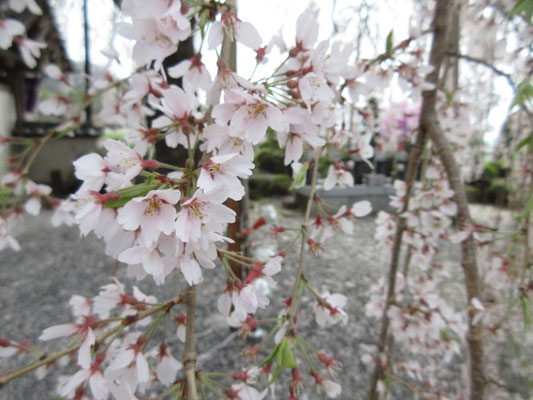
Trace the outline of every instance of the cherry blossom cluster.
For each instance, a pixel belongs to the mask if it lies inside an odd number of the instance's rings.
[[[261,325],[275,323],[266,339],[247,351],[254,363],[246,369],[228,373],[194,370],[194,380],[225,399],[257,400],[276,395],[274,382],[282,369],[291,372],[287,399],[304,398],[302,371],[329,399],[341,396],[341,386],[333,380],[341,364],[313,346],[297,328],[303,290],[311,295],[314,320],[320,329],[347,323],[346,296],[317,288],[303,273],[305,252],[319,257],[336,230],[352,236],[356,219],[372,213],[371,203],[364,200],[332,210],[315,191],[354,186],[353,155],[370,165],[375,150],[402,150],[412,144],[418,126],[422,91],[436,89],[425,78],[434,69],[424,63],[424,33],[419,27],[411,29],[411,36],[396,44],[390,35],[384,53],[371,60],[353,60],[354,45],[331,39],[318,42],[318,9],[310,7],[297,19],[295,41],[288,46],[279,35],[266,44],[253,25],[239,19],[225,2],[194,0],[123,0],[122,11],[130,19],[119,27],[121,34],[134,41],[133,58],[139,68],[127,79],[117,80],[108,73],[94,80],[81,108],[72,98],[74,88],[56,65],[44,66],[43,72],[60,83],[58,92],[39,104],[40,113],[66,119],[43,140],[3,139],[0,145],[11,143],[28,147],[9,159],[12,171],[0,178],[0,249],[21,247],[11,233],[23,214],[38,215],[44,200],[54,209],[52,224],[78,224],[82,237],[92,233],[105,242],[106,254],[127,265],[128,276],[141,280],[148,277],[162,286],[172,273],[181,276],[189,289],[201,282],[223,278],[225,285],[215,307],[244,338]],[[375,237],[381,250],[390,253],[399,219],[405,220],[406,230],[402,240],[402,270],[397,274],[394,300],[386,307],[384,279],[372,286],[365,309],[368,318],[388,318],[392,340],[414,357],[411,361],[398,360],[364,345],[362,360],[370,366],[379,361],[391,375],[424,384],[430,398],[448,398],[447,390],[463,395],[462,381],[452,388],[439,388],[445,365],[460,358],[468,328],[466,312],[474,311],[474,325],[483,327],[499,340],[503,335],[501,326],[517,298],[525,311],[533,288],[515,268],[524,260],[493,244],[498,236],[479,226],[454,226],[458,209],[443,169],[430,146],[422,163],[420,178],[411,188],[396,180],[390,206],[396,213],[378,212]],[[128,399],[161,394],[161,383],[165,395],[185,396],[187,386],[185,349],[183,366],[177,359],[177,349],[170,346],[174,337],[185,343],[192,341],[186,327],[192,316],[173,312],[173,308],[188,301],[185,295],[159,303],[155,296],[143,294],[136,286],[130,292],[116,279],[92,299],[74,295],[70,301],[74,322],[46,328],[39,339],[45,341],[66,336],[75,346],[62,357],[43,364],[36,371],[41,379],[51,365],[75,362],[76,372],[59,380],[58,393],[65,398]],[[286,250],[258,259],[224,249],[226,224],[234,222],[236,214],[227,204],[228,200],[240,201],[245,195],[243,181],[253,174],[255,146],[272,137],[284,151],[284,164],[294,170],[294,188],[306,184],[307,171],[314,171],[305,223],[294,230],[294,239]],[[30,181],[27,173],[35,155],[48,139],[73,134],[83,121],[83,108],[100,98],[102,105],[95,118],[100,123],[129,129],[123,140],[103,139],[101,152],[84,155],[74,162],[75,176],[82,182],[78,190],[66,200],[53,198],[50,187]],[[457,272],[457,265],[441,259],[441,247],[458,245],[472,236],[478,246],[483,296],[466,305],[446,300],[440,288]],[[468,159],[471,138],[483,130],[471,128],[478,121],[473,106],[466,106],[467,91],[439,94],[440,123],[458,158]],[[230,69],[222,47],[223,40],[236,41],[254,51],[256,65],[267,64],[269,53],[276,49],[286,58],[268,76],[248,80]],[[257,313],[271,304],[267,293],[278,286],[276,275],[284,268],[286,253],[300,239],[302,251],[292,290],[273,319],[261,320]],[[25,27],[14,18],[0,18],[0,49],[17,46],[25,63],[33,69],[43,44],[25,38]],[[168,68],[163,67],[164,60],[178,50],[181,42],[197,34],[202,47],[193,57]],[[27,343],[0,338],[0,358],[38,352]],[[388,89],[396,82],[406,101],[389,104],[381,117],[372,103],[386,100]],[[169,164],[159,160],[155,146],[162,143],[187,155]],[[8,2],[13,12],[42,13],[34,0]],[[212,78],[202,58],[204,46],[218,55],[217,75]],[[323,157],[329,158],[325,177],[318,177],[318,166]],[[464,162],[463,177],[475,176],[475,165]],[[240,234],[246,237],[265,224],[264,218]],[[388,381],[380,380],[377,387],[384,398],[389,391]],[[478,16],[483,7],[473,1],[467,11]],[[231,266],[235,263],[246,269],[246,276],[237,276]],[[256,358],[261,350],[267,350],[268,357],[258,364]],[[271,232],[278,234],[289,228],[274,225]],[[167,319],[175,320],[176,326],[167,332]],[[182,80],[179,88],[168,78]],[[108,54],[117,62],[119,54]],[[316,214],[310,219],[311,205]]]
[[[396,215],[380,211],[377,218],[375,235],[378,245],[390,253],[393,243],[398,218],[405,218],[406,230],[402,239],[402,262],[396,278],[395,295],[386,311],[394,341],[411,354],[416,354],[416,361],[389,360],[385,354],[379,354],[381,364],[390,368],[392,374],[403,374],[409,378],[424,383],[430,394],[443,390],[437,385],[442,379],[442,363],[457,362],[457,356],[461,354],[467,329],[466,318],[460,304],[452,304],[443,297],[440,287],[459,271],[458,265],[439,256],[444,242],[456,244],[462,239],[463,231],[454,230],[452,218],[457,214],[457,208],[440,163],[431,157],[422,166],[424,179],[416,182],[411,190],[408,208],[403,212],[407,191],[404,181],[395,181],[396,195],[391,197],[390,206],[396,210]],[[386,307],[385,295],[387,286],[383,279],[370,288],[370,296],[365,308],[366,316],[381,319]],[[365,347],[365,351],[370,351],[364,360],[371,365],[375,362],[375,349]],[[385,383],[380,381],[377,388],[384,396],[387,391]],[[488,240],[492,237],[479,229],[475,234]],[[461,383],[452,390],[461,390]]]
[[[183,88],[171,85],[159,70],[165,57],[175,52],[180,42],[191,34],[190,16],[205,15],[211,23],[202,22],[202,38],[206,35],[209,48],[217,49],[225,35],[255,50],[260,63],[268,51],[254,27],[225,11],[216,19],[219,3],[212,2],[190,7],[179,2],[150,4],[138,1],[124,1],[123,11],[131,17],[132,24],[123,26],[121,30],[135,40],[134,58],[138,65],[153,66],[133,73],[128,86],[107,76],[93,82],[90,100],[107,90],[99,118],[107,123],[125,125],[132,130],[123,141],[108,139],[103,142],[104,154],[90,153],[74,161],[75,175],[82,182],[77,192],[65,201],[50,201],[54,207],[56,220],[79,225],[82,236],[93,233],[105,242],[107,254],[128,265],[128,275],[141,279],[149,275],[159,286],[176,270],[190,286],[204,280],[202,269],[214,269],[217,256],[221,259],[228,285],[218,300],[218,308],[232,326],[251,331],[256,323],[252,315],[269,304],[269,299],[258,290],[254,281],[261,278],[272,288],[277,286],[273,276],[281,270],[283,254],[264,260],[253,260],[245,280],[235,276],[228,265],[228,260],[241,258],[217,248],[217,244],[231,240],[223,236],[226,224],[234,221],[235,213],[224,204],[227,199],[241,200],[245,193],[241,180],[250,176],[253,168],[253,146],[263,141],[271,130],[275,132],[279,143],[286,150],[285,165],[300,163],[306,149],[317,150],[331,143],[338,148],[350,140],[351,133],[336,125],[339,97],[334,93],[341,90],[350,49],[331,46],[328,40],[316,45],[318,31],[316,10],[309,9],[298,19],[295,44],[284,61],[272,76],[252,82],[229,70],[221,58],[217,76],[212,80],[199,55],[168,69],[169,76],[183,80]],[[152,378],[147,346],[158,324],[150,325],[145,333],[125,332],[106,343],[103,352],[99,334],[138,322],[132,314],[157,305],[155,298],[143,296],[136,288],[133,295],[126,294],[122,285],[116,282],[103,288],[100,295],[91,300],[73,299],[76,322],[47,328],[41,336],[42,341],[64,336],[78,340],[77,372],[65,381],[60,395],[79,397],[85,395],[89,386],[93,398],[133,398],[134,393],[143,393]],[[17,249],[18,245],[7,229],[11,224],[9,215],[20,215],[21,208],[32,215],[39,212],[41,198],[48,198],[51,189],[26,180],[27,164],[21,158],[20,171],[3,178],[2,187],[17,195],[23,186],[25,202],[11,205],[2,228],[5,244]],[[347,210],[345,206],[335,215],[327,218],[327,226],[315,226],[311,233],[299,233],[312,249],[319,246],[339,227],[348,232],[354,231],[350,218],[364,216],[370,212],[369,202],[362,202]],[[303,338],[294,335],[295,316],[289,305],[280,315],[274,352],[278,365],[293,369],[293,376],[298,376],[295,361],[294,342]],[[342,309],[346,302],[344,295],[326,293],[318,294],[314,309],[317,323],[323,327],[346,322],[347,316]],[[160,383],[179,385],[176,376],[179,366],[164,343],[159,348],[156,375]],[[231,398],[262,398],[266,392],[261,393],[252,387],[256,373],[237,376],[226,394]],[[183,147],[190,157],[177,166],[160,162],[153,156],[155,144],[161,140],[170,148]],[[65,113],[73,126],[82,120],[71,117],[73,104],[61,94],[42,102],[40,111],[50,114]],[[318,387],[324,387],[330,397],[339,396],[340,386],[326,378],[315,368],[310,373]],[[47,66],[46,73],[69,88],[68,79],[54,66]],[[325,188],[329,189],[347,180],[338,173],[326,179]],[[322,353],[315,356],[329,368],[335,363]],[[178,336],[183,337],[184,317],[178,317]],[[289,390],[293,399],[299,391],[297,384]],[[200,161],[195,156],[197,151],[204,152]],[[121,305],[122,311],[111,311]]]
[[[15,43],[23,61],[31,70],[37,66],[37,60],[40,56],[42,49],[46,48],[46,44],[42,42],[31,39],[26,36],[26,29],[23,23],[14,17],[0,18],[0,49],[7,50],[11,48]],[[42,15],[42,11],[35,0],[9,0],[8,5],[10,10],[15,13],[23,13],[26,9],[31,13],[37,15]]]

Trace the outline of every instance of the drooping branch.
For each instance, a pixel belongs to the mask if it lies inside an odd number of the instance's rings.
[[[106,331],[97,337],[95,341],[95,347],[102,343],[108,338],[115,334],[124,328],[124,324],[126,323],[130,325],[135,322],[140,321],[155,314],[168,310],[174,306],[183,303],[186,297],[184,291],[172,299],[152,308],[148,310],[139,312],[124,319],[124,323]],[[62,357],[78,350],[82,344],[80,340],[77,344],[49,355],[41,360],[29,364],[18,369],[0,376],[0,389],[9,382],[17,378],[35,370],[40,367],[48,365]]]
[[[301,228],[302,229],[302,233],[298,263],[298,268],[296,273],[296,277],[291,296],[291,302],[287,317],[290,330],[294,332],[294,320],[297,309],[297,296],[298,290],[305,266],[305,247],[307,236],[307,231],[313,202],[316,189],[319,161],[322,149],[316,151],[313,161],[314,162],[313,167],[311,187],[307,203],[304,217],[304,221]]]
[[[432,142],[445,170],[451,188],[454,192],[454,199],[457,204],[457,223],[460,228],[471,225],[471,221],[466,194],[460,171],[448,142],[438,121],[436,106],[437,95],[436,90],[424,92],[420,122],[420,127]],[[481,327],[473,325],[472,321],[476,310],[469,307],[468,312],[468,332],[467,337],[470,368],[470,400],[480,400],[484,399],[485,379],[483,361],[483,345]],[[450,9],[453,2],[446,0],[438,0],[435,15],[435,34],[431,52],[430,63],[434,66],[434,70],[429,78],[430,82],[439,76],[439,70],[446,53],[445,40]],[[461,243],[462,259],[462,265],[465,275],[465,281],[468,303],[474,298],[479,298],[479,286],[475,244],[472,235]]]
[[[372,376],[370,385],[369,400],[375,400],[378,398],[377,383],[383,376],[383,368],[379,354],[383,353],[386,347],[390,321],[387,313],[394,300],[394,296],[396,284],[396,280],[399,264],[402,240],[406,227],[406,223],[405,219],[400,217],[408,208],[413,186],[424,146],[425,138],[425,132],[418,131],[415,144],[410,152],[407,169],[405,177],[406,189],[406,193],[404,199],[404,205],[402,209],[398,214],[395,233],[391,255],[391,260],[389,266],[388,282],[386,298],[383,314],[376,359],[376,364]]]
[[[424,119],[424,125],[434,145],[446,172],[450,186],[454,193],[454,199],[458,206],[457,221],[459,227],[471,226],[471,219],[468,207],[465,188],[461,178],[460,171],[450,147],[438,122],[435,113],[427,115]],[[483,400],[484,394],[485,380],[483,362],[483,344],[481,327],[472,323],[476,310],[470,306],[468,310],[468,330],[467,339],[469,350],[471,391],[470,400]],[[475,244],[473,237],[469,236],[461,245],[462,257],[462,265],[465,275],[465,282],[467,293],[468,304],[470,304],[473,298],[479,298],[480,296]]]
[[[471,56],[465,54],[453,53],[447,53],[448,56],[466,60],[470,62],[482,65],[488,68],[498,75],[503,77],[507,80],[509,84],[513,89],[513,91],[516,91],[516,84],[514,83],[510,74],[506,73],[487,61],[483,59]]]
[[[388,311],[394,300],[396,280],[399,264],[403,234],[406,228],[406,219],[399,217],[408,209],[411,192],[416,176],[424,145],[428,132],[423,126],[422,119],[427,110],[435,109],[437,88],[441,66],[447,49],[449,13],[453,3],[440,1],[436,9],[433,23],[434,37],[430,57],[430,64],[435,68],[427,77],[427,81],[435,85],[435,89],[423,92],[423,97],[420,124],[415,143],[409,156],[407,172],[405,177],[406,189],[403,208],[398,215],[389,268],[387,292],[378,344],[375,367],[371,379],[370,386],[369,399],[374,400],[378,398],[377,384],[380,379],[384,379],[384,367],[381,362],[380,354],[385,352],[389,330],[389,322]]]
[[[183,353],[183,363],[184,373],[187,385],[187,400],[198,400],[198,397],[196,385],[196,368],[197,354],[195,349],[194,340],[195,319],[196,305],[196,285],[187,288],[185,292],[186,294],[186,311],[187,315],[186,324],[186,334],[185,345]]]

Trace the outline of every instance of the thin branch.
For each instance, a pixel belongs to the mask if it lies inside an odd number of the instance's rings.
[[[196,285],[186,288],[186,305],[187,309],[186,330],[186,336],[185,345],[183,353],[183,365],[187,386],[187,400],[198,400],[198,397],[196,385],[196,368],[197,354],[195,350],[194,341],[195,318],[196,306]]]
[[[507,385],[492,377],[487,377],[487,383],[491,384],[507,391],[511,393],[517,393],[518,391],[514,388]]]
[[[135,322],[142,320],[159,312],[168,310],[172,307],[185,301],[185,292],[182,293],[170,300],[160,305],[145,311],[139,312],[133,316],[129,317],[121,324],[103,333],[96,338],[95,345],[96,346],[102,343],[108,338],[124,328],[125,324],[130,325]],[[82,344],[81,340],[80,342],[73,346],[52,354],[41,360],[27,365],[6,374],[0,376],[0,389],[5,385],[12,380],[28,373],[40,367],[52,363],[60,358],[73,352],[79,349]]]
[[[295,283],[294,284],[291,297],[291,302],[287,317],[289,325],[289,331],[294,333],[295,326],[294,319],[297,308],[297,303],[296,299],[301,278],[303,274],[305,263],[304,264],[305,254],[305,247],[307,235],[307,229],[309,222],[312,205],[316,189],[319,161],[322,150],[322,148],[315,153],[311,186],[304,217],[304,221],[302,225],[302,234],[299,257],[298,266]]]
[[[482,65],[488,68],[498,75],[504,77],[508,82],[515,92],[517,88],[510,74],[504,72],[487,61],[483,59],[463,54],[451,53],[447,53],[448,56],[466,60],[470,62]]]
[[[408,389],[423,399],[428,400],[432,400],[432,397],[431,397],[426,394],[420,389],[417,386],[406,381],[393,374],[389,374],[388,377],[392,380],[400,384]]]
[[[437,94],[435,90],[423,92],[423,100],[420,121],[420,128],[428,135],[434,146],[445,170],[450,187],[454,193],[454,200],[457,205],[457,223],[458,227],[470,226],[472,222],[469,211],[465,188],[457,162],[438,120],[436,108]],[[486,383],[484,372],[483,340],[481,327],[472,324],[475,313],[475,310],[468,310],[468,332],[466,338],[468,344],[470,391],[470,400],[483,400]],[[438,0],[436,9],[435,36],[431,52],[430,62],[435,67],[428,81],[433,82],[432,78],[438,78],[439,71],[446,52],[446,47],[442,45],[444,41],[448,27],[446,22],[449,14],[450,4],[449,0]],[[464,271],[468,305],[473,298],[480,298],[480,294],[475,243],[471,236],[461,243],[462,257],[462,266]],[[441,37],[438,38],[437,19],[441,18]]]

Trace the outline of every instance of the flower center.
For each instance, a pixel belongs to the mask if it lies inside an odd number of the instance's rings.
[[[149,202],[144,214],[145,215],[154,215],[155,212],[158,216],[160,214],[161,206],[161,202],[157,197],[153,197]]]

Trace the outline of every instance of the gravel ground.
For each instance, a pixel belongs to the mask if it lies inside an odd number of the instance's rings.
[[[4,251],[0,259],[0,306],[3,311],[0,316],[0,336],[18,340],[24,338],[42,348],[37,339],[42,330],[54,324],[71,322],[67,303],[71,295],[76,294],[91,297],[97,294],[100,287],[108,282],[114,268],[114,261],[103,253],[103,244],[93,236],[81,240],[76,227],[52,228],[48,222],[51,213],[43,212],[39,217],[26,220],[19,228],[18,238],[23,248],[20,252]],[[312,313],[304,308],[299,321],[299,329],[309,341],[339,360],[344,366],[337,379],[344,389],[340,399],[363,399],[367,391],[370,372],[361,360],[360,344],[375,344],[379,325],[374,321],[369,321],[364,315],[364,304],[368,288],[382,276],[386,267],[386,256],[378,251],[372,239],[375,225],[372,216],[358,220],[353,238],[337,232],[328,242],[326,250],[320,258],[306,254],[306,276],[317,288],[342,293],[350,299],[345,310],[350,317],[347,325],[319,331]],[[198,336],[197,350],[200,355],[209,352],[210,356],[201,363],[205,371],[233,371],[240,366],[247,366],[246,359],[241,355],[242,339],[231,333],[216,310],[216,299],[225,286],[223,270],[219,268],[204,274],[208,278],[199,287],[197,332]],[[56,382],[52,371],[44,380],[37,380],[33,373],[9,383],[0,393],[0,400],[23,399],[54,399]],[[270,295],[274,307],[259,313],[260,318],[275,316],[282,304],[277,293],[288,293],[292,285],[297,255],[295,249],[287,253],[284,269],[278,276],[279,287]],[[148,281],[138,283],[126,278],[123,269],[119,269],[118,278],[124,283],[137,285],[146,293],[154,293],[160,301],[175,296],[184,285],[175,275],[161,288]],[[277,252],[285,248],[292,238],[291,232],[284,232],[275,239],[269,236],[265,227],[251,237],[255,245],[251,253],[261,254],[270,250]],[[274,224],[287,227],[298,227],[302,220],[301,212],[281,208],[281,200],[274,201],[276,213]],[[252,207],[250,220],[261,214],[271,214],[274,206],[255,202]],[[463,298],[461,285],[457,284],[448,289],[451,297]],[[13,361],[0,359],[0,371],[7,371],[14,366]],[[411,394],[398,390],[393,398],[402,399],[413,398]],[[320,399],[326,396],[310,390],[307,399]],[[228,338],[226,346],[214,352],[209,350]],[[47,343],[47,349],[58,349],[60,344],[57,340]],[[246,344],[250,346],[259,342],[250,337]],[[281,377],[280,384],[287,382],[288,377]],[[285,399],[285,389],[277,392]]]

